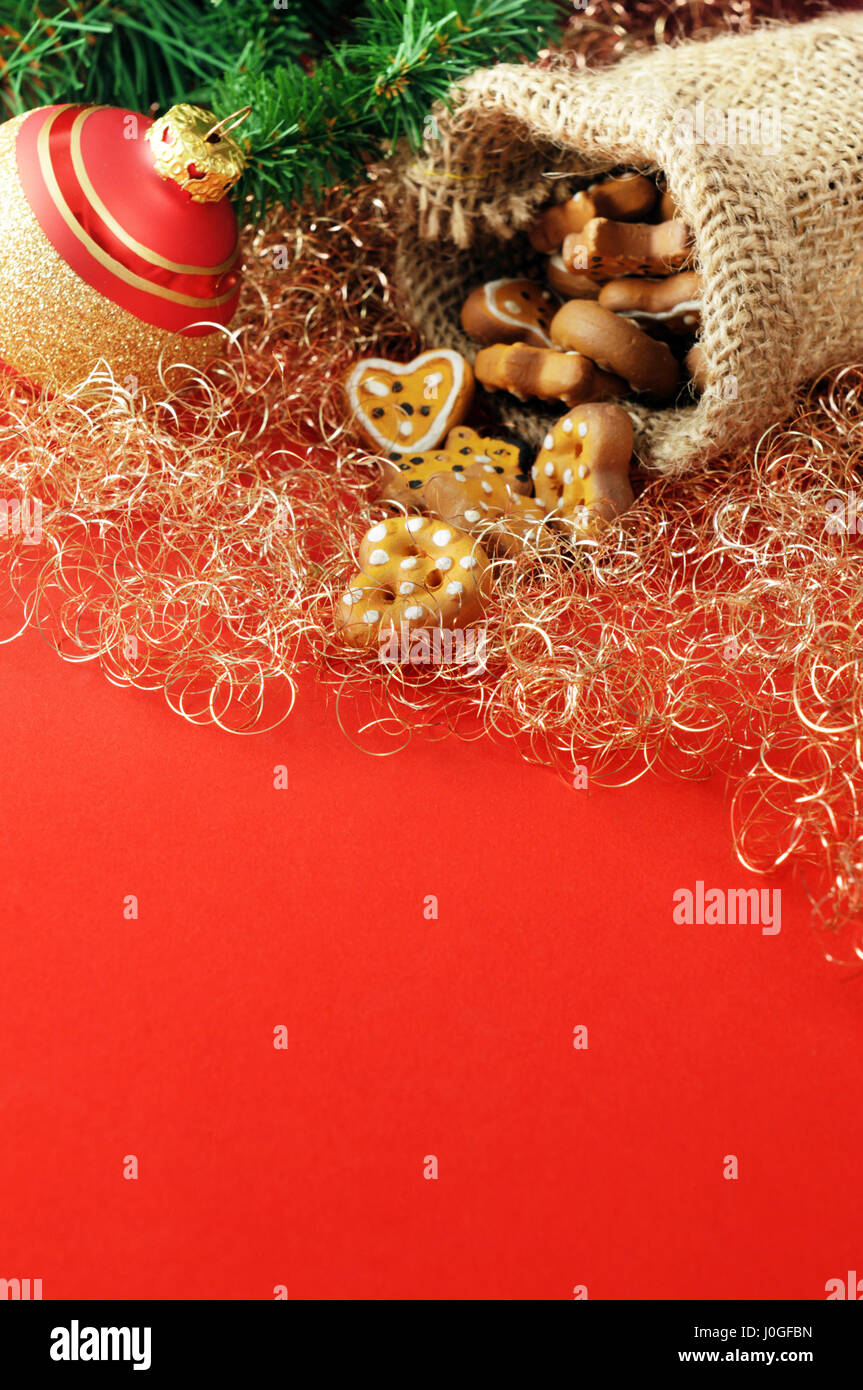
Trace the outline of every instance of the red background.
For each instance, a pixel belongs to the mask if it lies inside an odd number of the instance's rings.
[[[418,741],[396,758],[373,758],[349,746],[322,691],[303,685],[296,714],[275,734],[245,740],[184,724],[156,696],[114,689],[95,667],[65,665],[32,633],[2,650],[3,787],[2,834],[3,968],[0,989],[2,1096],[0,1276],[42,1278],[44,1297],[271,1298],[278,1283],[294,1298],[569,1298],[578,1283],[594,1298],[825,1297],[825,1280],[863,1269],[859,1037],[863,980],[825,963],[801,894],[783,877],[783,931],[768,938],[756,927],[674,926],[671,892],[699,880],[726,888],[755,882],[733,861],[721,787],[647,781],[622,791],[577,791],[500,744]],[[424,920],[424,895],[439,896],[439,920]],[[739,1157],[739,1180],[723,1179],[725,1154]],[[588,1026],[589,1050],[573,1050],[573,1028]],[[123,900],[138,895],[140,919],[124,921]],[[139,1180],[123,1179],[125,1155],[139,1157]],[[289,1050],[273,1049],[273,1028],[288,1026]],[[273,789],[274,766],[288,766],[288,790]],[[423,1179],[428,1154],[439,1158],[439,1180]]]

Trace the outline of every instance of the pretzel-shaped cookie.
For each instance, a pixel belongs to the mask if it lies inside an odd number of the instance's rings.
[[[679,381],[679,367],[668,346],[650,336],[628,319],[620,316],[596,302],[587,300],[573,300],[559,310],[551,325],[551,337],[560,347],[582,353],[604,370],[621,376],[636,391],[663,399],[673,395]]]
[[[472,537],[434,518],[398,515],[371,526],[359,548],[359,572],[354,575],[336,610],[336,626],[345,642],[361,649],[375,644],[384,630],[407,625],[461,628],[480,618],[490,585],[489,561],[484,550]]]
[[[479,466],[473,465],[462,474],[440,473],[431,478],[425,488],[425,503],[429,510],[443,520],[467,532],[478,534],[484,546],[495,554],[510,554],[530,547],[540,551],[556,548],[555,539],[545,524],[546,513],[536,499],[514,492],[510,484],[501,477],[488,478]]]
[[[632,503],[634,496],[629,479],[629,464],[633,447],[633,424],[627,412],[615,404],[588,404],[577,407],[561,418],[546,437],[532,470],[537,500],[551,513],[549,522],[577,539],[595,535],[602,525],[626,510]]]
[[[605,280],[633,275],[662,275],[681,270],[689,260],[692,252],[691,238],[687,225],[678,219],[656,224],[638,223],[628,224],[597,217],[580,232],[567,235],[563,243],[562,254],[564,265],[574,271],[588,271],[591,276]]]
[[[528,236],[532,246],[538,251],[553,252],[558,250],[567,234],[578,233],[593,219],[601,217],[622,221],[643,219],[651,213],[659,196],[654,184],[643,175],[631,174],[594,183],[565,202],[548,208],[529,229]]]
[[[441,472],[462,473],[473,464],[481,465],[485,473],[504,476],[515,491],[529,493],[531,489],[529,469],[532,453],[526,444],[480,436],[475,430],[462,426],[449,432],[444,449],[410,456],[389,464],[379,498],[412,508],[422,507],[425,485],[431,477]]]
[[[626,394],[626,383],[619,377],[597,369],[592,360],[576,351],[559,351],[532,347],[526,344],[489,346],[478,353],[474,366],[476,378],[488,390],[505,390],[522,400],[530,396],[546,399],[559,399],[570,406],[585,400],[599,400]],[[552,337],[555,324],[564,310],[560,310],[552,321]],[[572,301],[574,305],[592,301]]]

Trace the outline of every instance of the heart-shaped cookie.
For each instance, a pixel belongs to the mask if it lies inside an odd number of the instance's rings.
[[[459,353],[449,349],[432,349],[403,364],[377,358],[360,360],[350,371],[345,386],[350,408],[362,433],[376,449],[394,459],[436,448],[447,432],[463,420],[473,398],[474,378],[470,365]]]

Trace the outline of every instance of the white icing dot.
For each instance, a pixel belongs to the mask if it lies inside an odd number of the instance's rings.
[[[412,569],[416,567],[418,563],[417,557],[413,556],[408,556],[400,562],[400,568],[406,570]]]
[[[453,561],[451,557],[447,556],[442,556],[437,561],[437,568],[443,572],[447,572],[453,565]]]
[[[467,477],[463,471],[454,471],[453,475],[455,479],[461,483],[467,483]]]
[[[516,316],[521,314],[521,305],[516,301],[511,299],[505,300],[503,306],[507,313],[511,315]]]
[[[490,456],[486,454],[475,454],[474,457],[475,461],[485,464],[490,464],[491,460]]]
[[[381,541],[386,537],[387,531],[385,524],[381,523],[370,529],[367,533],[367,539],[372,542],[377,542]]]
[[[446,529],[439,529],[433,533],[432,541],[435,545],[441,547],[448,545],[452,539],[452,532]]]
[[[421,605],[410,605],[405,610],[405,617],[408,619],[416,619],[422,617],[423,613],[423,609]]]
[[[555,472],[555,467],[553,461],[547,461],[544,466],[544,472],[547,477],[553,477]]]
[[[588,434],[588,425],[583,421],[578,424],[578,432],[579,436],[584,437]]]
[[[360,589],[348,589],[343,596],[343,601],[351,605],[353,605],[361,601],[364,592]]]
[[[415,591],[416,586],[413,582],[405,581],[399,585],[399,592],[403,595],[407,595]]]
[[[589,476],[589,468],[585,464],[579,465],[578,472],[579,478],[584,479]]]
[[[562,430],[566,433],[571,433],[573,429],[573,421],[569,418],[565,418],[562,423]]]
[[[370,565],[378,566],[386,564],[389,560],[389,556],[386,550],[381,549],[377,549],[371,552],[369,559]]]
[[[483,471],[490,473],[494,473],[494,466],[489,463],[485,463]]]
[[[485,480],[481,480],[481,486],[482,490],[487,493],[491,493],[493,489],[491,484]]]
[[[369,378],[362,383],[363,387],[375,396],[382,397],[389,394],[389,388],[385,383],[373,378]]]
[[[406,437],[412,433],[413,425],[411,421],[406,420],[399,423],[398,430],[399,436]]]
[[[563,508],[564,504],[564,499],[561,495],[556,505],[559,510]]]
[[[567,468],[564,473],[563,477],[563,481],[565,485],[570,485],[573,481],[573,473],[571,468]]]
[[[455,596],[461,595],[464,591],[462,583],[458,581],[451,581],[446,587],[446,592],[448,595]]]
[[[465,511],[464,516],[466,521],[472,524],[478,522],[480,519],[480,512],[475,509],[470,509]]]
[[[463,569],[468,570],[475,568],[476,564],[476,558],[472,555],[464,556],[460,561],[460,565]]]
[[[363,621],[368,624],[372,624],[380,619],[380,614],[378,610],[372,608],[367,610],[363,616]]]
[[[535,480],[538,475],[538,465],[533,465],[531,469],[531,477]]]
[[[443,374],[440,372],[433,372],[426,375],[424,379],[424,385],[428,387],[433,387],[439,385],[443,380]]]
[[[406,528],[410,533],[414,533],[420,529],[421,529],[424,523],[423,518],[419,517],[409,517],[406,522]]]
[[[553,435],[549,433],[545,437],[543,444],[543,449],[552,449],[554,446],[554,442]]]

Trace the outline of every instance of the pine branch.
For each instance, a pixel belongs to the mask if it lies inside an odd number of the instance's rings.
[[[36,105],[68,100],[114,104],[138,110],[165,109],[177,101],[195,101],[224,115],[250,104],[253,114],[241,131],[249,149],[249,166],[236,195],[256,220],[275,202],[286,203],[361,174],[364,164],[403,138],[418,148],[429,109],[458,79],[479,66],[534,56],[540,47],[558,37],[566,11],[559,0],[366,0],[365,4],[333,0],[278,0],[272,4],[235,0],[46,0],[34,10],[33,0],[4,0],[0,33],[0,98],[10,116]]]
[[[249,213],[257,220],[274,201],[289,204],[304,194],[358,176],[365,162],[402,138],[418,149],[431,104],[446,97],[452,84],[478,66],[531,56],[560,33],[561,11],[557,4],[542,0],[369,0],[355,21],[356,41],[332,46],[327,57],[308,71],[295,65],[274,71],[252,70],[229,74],[214,88],[213,103],[221,111],[252,105],[252,116],[242,131],[250,146],[250,163],[238,194],[249,201]]]
[[[237,54],[250,45],[268,65],[287,64],[322,50],[323,41],[338,11],[338,0],[288,0],[285,9],[241,0],[57,0],[34,7],[32,0],[3,0],[0,29],[0,69],[3,105],[10,116],[35,105],[74,99],[109,103],[146,111],[152,104],[163,108],[206,92],[237,62]]]

